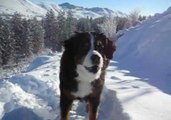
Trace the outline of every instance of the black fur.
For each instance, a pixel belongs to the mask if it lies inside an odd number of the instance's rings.
[[[100,102],[100,94],[101,94],[104,83],[105,75],[105,71],[108,65],[110,59],[112,59],[113,52],[115,51],[115,47],[113,43],[108,39],[107,39],[105,35],[92,32],[93,35],[95,39],[95,49],[103,56],[103,60],[104,62],[102,71],[99,79],[94,80],[91,84],[92,86],[93,92],[87,96],[83,98],[77,98],[75,97],[70,93],[78,91],[78,84],[75,78],[79,75],[77,74],[76,70],[77,62],[79,62],[88,52],[90,48],[90,37],[89,33],[85,32],[86,33],[77,33],[72,37],[68,40],[66,40],[64,44],[65,50],[62,56],[60,66],[60,90],[61,94],[60,99],[61,119],[62,120],[68,120],[68,113],[71,107],[73,100],[78,99],[82,99],[90,103],[92,108],[92,110],[91,108],[92,113],[97,114],[97,109]],[[90,117],[90,119],[94,120],[97,118]]]

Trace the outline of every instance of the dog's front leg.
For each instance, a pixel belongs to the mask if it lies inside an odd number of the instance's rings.
[[[98,114],[99,103],[100,103],[99,99],[95,98],[94,97],[94,101],[93,99],[89,100],[88,105],[89,119],[90,120],[97,120]]]
[[[60,104],[61,116],[61,120],[69,120],[69,112],[72,106],[73,100],[72,99],[68,99],[65,95],[61,94],[60,99]]]

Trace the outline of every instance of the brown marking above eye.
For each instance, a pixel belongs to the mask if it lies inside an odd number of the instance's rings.
[[[96,47],[104,48],[104,46],[102,42],[101,41],[97,41],[96,45],[98,46]]]

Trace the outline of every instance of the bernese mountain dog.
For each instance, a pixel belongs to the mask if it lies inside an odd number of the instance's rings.
[[[69,118],[69,112],[72,106],[73,101],[76,100],[85,100],[87,104],[88,107],[87,107],[89,115],[89,120],[97,120],[98,108],[100,101],[100,96],[103,88],[105,77],[105,71],[109,63],[109,60],[112,59],[113,54],[115,50],[115,46],[113,42],[107,38],[104,34],[93,32],[85,32],[81,33],[76,33],[69,39],[64,42],[64,47],[65,49],[62,56],[60,66],[60,104],[61,116],[61,120],[68,120]]]

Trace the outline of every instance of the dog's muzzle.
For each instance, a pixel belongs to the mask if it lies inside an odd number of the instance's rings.
[[[95,74],[96,73],[102,68],[103,64],[103,59],[101,55],[98,51],[94,50],[92,51],[90,51],[85,58],[84,63],[83,61],[83,65],[87,71],[88,71]]]
[[[91,67],[86,67],[85,65],[85,69],[89,71],[89,72],[96,73],[97,73],[97,71],[101,68],[99,66],[95,65]]]
[[[99,65],[100,63],[100,57],[98,55],[94,54],[91,56],[91,58],[92,64],[95,65]]]

